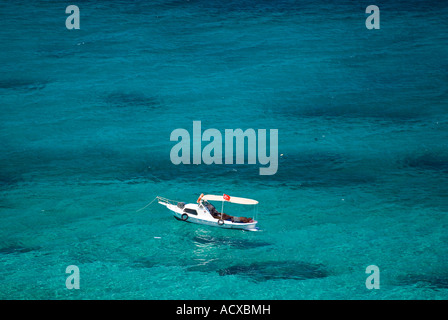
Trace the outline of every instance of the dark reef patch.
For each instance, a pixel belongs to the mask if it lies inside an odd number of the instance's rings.
[[[9,246],[1,247],[0,250],[0,254],[8,255],[9,254],[18,254],[25,253],[33,251],[38,250],[38,248],[26,247],[19,245],[11,245]]]
[[[158,98],[151,96],[147,96],[143,94],[139,93],[114,92],[107,95],[104,99],[107,105],[117,108],[141,108],[154,109],[162,106]]]
[[[359,162],[343,155],[331,153],[307,153],[301,154],[291,154],[279,159],[278,172],[274,175],[259,175],[259,168],[264,166],[259,164],[251,165],[226,165],[222,164],[202,165],[185,164],[173,165],[169,160],[157,159],[148,159],[149,166],[135,173],[138,177],[151,180],[155,182],[177,180],[177,181],[208,180],[211,176],[216,180],[236,182],[240,185],[258,183],[263,185],[280,184],[293,189],[306,187],[335,186],[347,186],[374,183],[378,177],[372,173],[371,165]]]
[[[17,183],[20,179],[15,175],[10,174],[0,173],[0,189],[10,187]],[[1,161],[0,163],[1,165]]]
[[[402,164],[404,167],[408,167],[413,168],[425,170],[448,171],[448,154],[445,152],[429,152],[421,155],[415,156],[410,156],[404,159]]]
[[[0,79],[0,89],[11,90],[32,91],[44,89],[46,86],[47,82],[43,81],[37,81],[26,79],[22,79],[15,78],[11,79]]]

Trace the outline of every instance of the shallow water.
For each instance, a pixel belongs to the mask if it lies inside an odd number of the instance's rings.
[[[368,2],[346,1],[326,5],[313,1],[231,1],[221,5],[203,1],[111,1],[104,3],[80,1],[81,30],[65,29],[65,5],[52,1],[18,1],[0,4],[0,63],[1,146],[0,165],[0,299],[447,299],[448,213],[448,118],[447,5],[442,2],[401,1],[381,4],[381,30],[367,30],[364,26]],[[201,120],[203,129],[279,129],[279,167],[275,176],[259,176],[259,165],[172,165],[170,133],[179,127],[192,131],[193,120]],[[183,223],[172,218],[167,208],[154,204],[136,213],[157,195],[186,202],[195,201],[200,193],[226,194],[257,199],[260,232],[240,232]],[[366,290],[366,266],[377,265],[381,272],[381,289]],[[65,268],[77,264],[81,274],[80,290],[67,290]]]

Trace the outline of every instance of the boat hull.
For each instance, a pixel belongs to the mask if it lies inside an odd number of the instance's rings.
[[[190,216],[185,220],[182,219],[182,215],[178,213],[173,212],[173,215],[177,220],[187,222],[199,224],[216,227],[228,229],[247,230],[256,229],[257,221],[255,221],[251,223],[235,223],[230,221],[226,221],[221,225],[219,224],[217,219],[214,219],[217,221],[212,221],[201,219],[200,219]]]

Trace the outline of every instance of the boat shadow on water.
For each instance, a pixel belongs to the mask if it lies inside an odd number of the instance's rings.
[[[441,272],[443,273],[435,274],[431,273],[427,274],[411,274],[400,276],[395,279],[395,284],[399,286],[409,286],[413,287],[430,289],[437,290],[443,290],[448,289],[448,272]]]
[[[217,272],[221,276],[236,276],[246,278],[252,281],[261,282],[271,280],[303,280],[325,278],[330,275],[324,265],[290,260],[284,261],[271,261],[255,262],[248,264],[243,263],[224,268],[222,268],[223,262],[218,261],[188,268],[189,271],[210,272]]]
[[[220,269],[217,271],[220,276],[226,276],[235,275],[249,278],[254,281],[281,280],[302,280],[324,278],[330,275],[323,265],[296,261],[271,261],[269,262],[258,262],[247,265],[236,265],[226,268]]]
[[[238,249],[248,249],[271,246],[271,244],[267,242],[257,241],[253,241],[242,239],[235,239],[228,237],[223,237],[201,236],[195,236],[193,239],[194,242],[199,245],[228,246]]]

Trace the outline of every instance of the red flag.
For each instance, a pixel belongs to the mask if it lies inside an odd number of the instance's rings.
[[[223,198],[224,200],[229,201],[230,201],[230,196],[225,194],[224,193]]]

